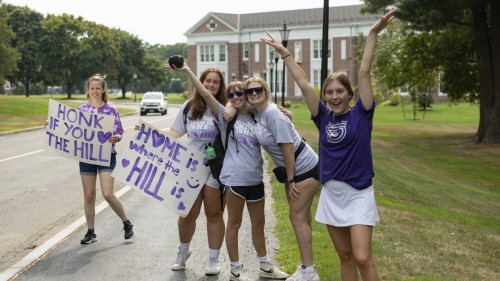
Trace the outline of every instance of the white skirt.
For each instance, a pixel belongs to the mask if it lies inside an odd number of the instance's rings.
[[[322,187],[318,205],[315,219],[321,223],[338,227],[343,227],[355,225],[366,225],[375,226],[379,220],[379,216],[375,201],[373,185],[362,190],[356,189],[345,182],[333,180],[328,180]]]

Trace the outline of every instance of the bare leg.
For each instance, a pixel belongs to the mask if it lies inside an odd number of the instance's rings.
[[[289,217],[293,227],[297,241],[301,257],[301,261],[303,266],[309,267],[313,265],[312,243],[311,214],[311,204],[320,184],[317,180],[310,178],[295,184],[296,186],[301,192],[299,198],[292,201],[289,196],[288,187],[286,187],[286,193],[289,204],[290,211],[289,212]]]
[[[81,178],[83,188],[84,198],[84,211],[86,219],[88,229],[94,229],[95,213],[96,188],[96,182],[97,176],[87,175],[82,175]]]
[[[214,188],[206,186],[202,191],[203,193],[203,198],[204,208],[207,220],[207,229],[209,248],[216,250],[220,250],[224,239],[225,231],[225,224],[223,216],[223,211],[221,210],[220,193],[219,189]]]
[[[341,279],[344,281],[358,281],[358,275],[355,261],[352,249],[351,240],[350,227],[338,227],[327,225],[327,228],[331,238],[340,260],[341,272]]]
[[[114,179],[111,175],[111,172],[100,172],[99,177],[101,186],[101,190],[104,198],[108,203],[115,213],[119,216],[122,221],[128,220],[121,202],[114,193]]]
[[[265,198],[256,202],[247,202],[247,207],[249,214],[251,222],[252,228],[252,238],[254,246],[259,257],[263,257],[267,255],[267,251],[264,231],[265,223],[265,216],[264,212],[265,202]]]
[[[353,251],[357,266],[359,270],[364,281],[379,281],[378,273],[375,266],[372,256],[372,235],[373,227],[365,225],[355,225],[351,227],[351,238]]]
[[[185,218],[179,217],[178,220],[178,231],[180,242],[184,244],[189,244],[191,241],[196,229],[196,221],[199,215],[201,209],[202,201],[202,195],[203,189],[211,187],[204,186],[202,190],[199,194],[194,203],[189,213]]]
[[[242,198],[236,195],[228,188],[226,193],[227,209],[228,215],[226,231],[226,246],[230,260],[230,261],[234,262],[239,261],[239,251],[238,247],[239,243],[238,237],[239,231],[242,221],[242,215],[245,204],[245,200]]]

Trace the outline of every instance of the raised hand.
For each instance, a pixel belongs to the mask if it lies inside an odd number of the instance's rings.
[[[380,19],[372,26],[370,30],[371,32],[375,32],[376,34],[380,33],[383,29],[387,27],[388,23],[392,21],[394,18],[395,9],[392,9],[384,15],[380,17]]]

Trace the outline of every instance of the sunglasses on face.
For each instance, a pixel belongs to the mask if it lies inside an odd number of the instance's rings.
[[[242,95],[246,92],[243,90],[238,90],[234,92],[227,92],[226,95],[228,99],[232,99],[236,96],[239,97],[244,96]]]
[[[249,96],[253,95],[254,92],[258,95],[262,94],[264,89],[264,87],[257,87],[255,88],[251,88],[245,89],[245,91],[246,95],[250,95]]]

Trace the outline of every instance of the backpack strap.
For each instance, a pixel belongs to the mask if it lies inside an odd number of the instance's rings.
[[[225,141],[224,150],[226,151],[228,144],[228,142],[231,131],[233,131],[233,138],[234,136],[234,125],[236,121],[238,115],[237,112],[233,119],[230,120],[227,125],[226,132],[226,137]]]
[[[183,111],[183,115],[184,119],[183,118],[184,124],[185,127],[187,123],[187,115],[189,111],[191,106],[192,100],[189,100],[185,107],[184,107]]]
[[[297,159],[299,155],[305,147],[305,141],[303,138],[299,146],[295,152],[295,159]]]
[[[225,154],[227,150],[228,142],[231,130],[232,132],[233,130],[233,137],[234,135],[234,125],[236,121],[237,117],[237,113],[234,118],[228,122],[228,124],[226,130],[226,137],[224,147],[223,146],[224,152],[224,157],[225,159]],[[222,184],[222,182],[218,179],[217,179],[220,185],[219,187],[220,193],[221,204],[221,208],[222,212],[224,210],[224,206],[223,201],[224,203],[224,197],[226,190],[226,186]],[[221,132],[218,126],[216,126],[219,131],[220,134]]]

